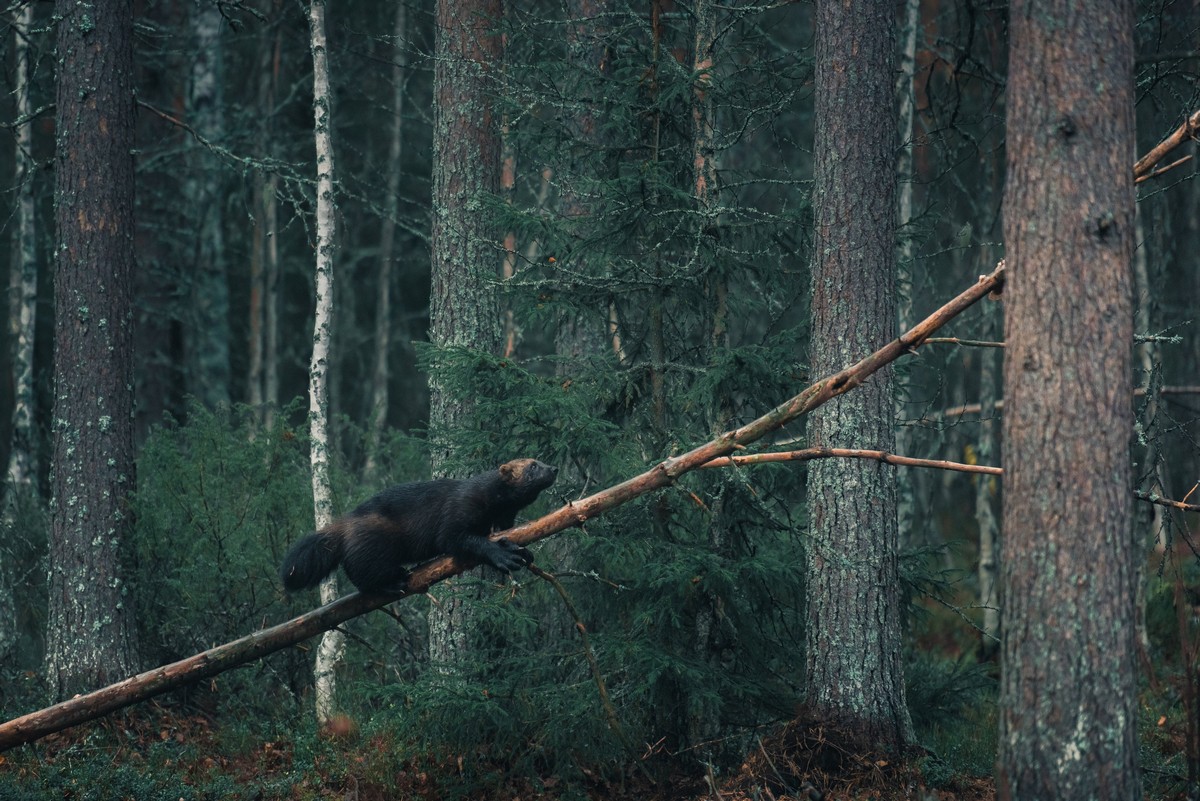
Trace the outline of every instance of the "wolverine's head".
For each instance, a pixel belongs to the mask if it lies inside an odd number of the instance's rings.
[[[499,468],[499,473],[505,483],[524,492],[537,493],[553,484],[557,476],[558,468],[533,459],[526,458],[513,460],[502,464]]]

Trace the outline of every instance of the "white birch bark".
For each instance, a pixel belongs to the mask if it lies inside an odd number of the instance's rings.
[[[979,605],[982,610],[982,636],[980,654],[990,658],[998,650],[1001,624],[998,589],[999,585],[999,569],[1000,529],[994,505],[994,499],[997,482],[994,476],[976,476],[976,518],[979,530],[979,561],[978,565]],[[980,365],[980,422],[976,456],[979,464],[995,464],[998,429],[996,402],[999,398],[1002,379],[999,355],[994,349],[986,348],[979,353]],[[991,303],[984,311],[986,322],[984,337],[991,339],[997,327],[995,323],[998,312]]]
[[[35,484],[35,466],[32,458],[34,397],[33,366],[37,283],[36,224],[33,189],[32,122],[27,120],[31,112],[28,37],[33,25],[33,3],[28,3],[18,12],[14,24],[15,93],[17,118],[26,121],[15,128],[14,181],[17,197],[17,260],[11,271],[10,298],[10,337],[13,344],[13,373],[14,401],[10,458],[7,470],[7,489],[28,488]]]
[[[329,403],[328,379],[333,307],[333,284],[335,253],[334,155],[331,134],[331,95],[325,31],[325,3],[321,0],[313,0],[309,8],[314,77],[315,142],[317,169],[316,254],[316,299],[312,357],[310,364],[310,442],[315,525],[318,530],[333,521],[329,465],[328,407]],[[323,634],[317,653],[314,671],[317,719],[322,725],[332,717],[335,703],[335,667],[344,650],[344,636],[335,629]],[[338,597],[336,573],[320,584],[321,601],[325,605]]]
[[[1136,367],[1141,372],[1142,386],[1146,392],[1144,409],[1138,422],[1138,439],[1142,447],[1140,462],[1140,483],[1149,480],[1149,491],[1163,497],[1171,497],[1167,492],[1154,429],[1158,412],[1158,383],[1155,379],[1156,342],[1146,341],[1137,344],[1135,351]],[[1135,333],[1151,334],[1152,291],[1149,273],[1148,254],[1148,243],[1145,237],[1140,206],[1136,218],[1136,241],[1140,244],[1134,253]],[[1136,599],[1138,604],[1136,620],[1138,644],[1143,654],[1149,654],[1151,646],[1146,625],[1146,603],[1147,571],[1153,568],[1142,560],[1137,577]],[[1157,504],[1147,504],[1150,508],[1143,514],[1134,514],[1135,525],[1148,517],[1156,548],[1165,549],[1169,544],[1167,515],[1165,508]],[[1140,534],[1134,538],[1140,547],[1147,541]]]
[[[10,340],[13,344],[12,361],[13,398],[12,428],[5,494],[4,518],[11,525],[18,502],[18,494],[32,494],[36,486],[36,464],[33,457],[33,422],[34,402],[33,363],[37,282],[36,223],[33,190],[32,122],[28,120],[31,110],[28,36],[33,27],[34,3],[28,3],[16,13],[13,24],[14,38],[15,94],[17,119],[24,121],[15,127],[14,182],[16,189],[17,216],[16,259],[10,267]],[[16,609],[14,591],[13,559],[0,550],[0,659],[8,653],[16,641]]]

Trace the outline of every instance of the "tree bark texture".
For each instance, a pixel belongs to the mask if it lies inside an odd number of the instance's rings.
[[[499,193],[500,159],[500,128],[491,97],[496,89],[490,74],[500,69],[503,56],[502,38],[496,29],[503,17],[502,0],[438,0],[436,15],[434,96],[435,112],[433,168],[432,273],[430,310],[431,344],[436,348],[463,347],[500,354],[503,342],[498,285],[501,258],[498,238],[489,219],[487,196]],[[436,365],[430,375],[430,435],[434,475],[443,474],[450,454],[447,434],[464,426],[473,427],[473,405],[460,387],[453,391],[444,385]],[[449,664],[458,661],[466,650],[469,621],[462,592],[447,592],[430,611],[430,653],[434,663]]]
[[[432,274],[430,313],[431,340],[434,347],[464,347],[498,353],[502,342],[498,287],[500,261],[499,242],[486,209],[486,197],[499,192],[500,140],[498,119],[493,109],[491,70],[499,70],[503,54],[501,38],[496,29],[502,17],[501,0],[438,1],[435,41],[435,118],[433,168]],[[431,378],[431,429],[435,438],[471,415],[470,402],[442,387],[436,372]],[[435,465],[445,458],[434,440]]]
[[[13,401],[9,458],[3,495],[3,520],[8,525],[13,525],[22,496],[32,499],[37,497],[36,446],[34,423],[35,387],[33,378],[37,280],[38,275],[34,192],[33,123],[29,121],[18,125],[14,132],[14,175],[17,226],[10,269],[9,332],[11,346]],[[31,70],[29,40],[34,24],[34,6],[31,2],[15,13],[13,24],[14,93],[17,119],[26,120],[30,114]],[[0,543],[0,660],[5,660],[18,638],[15,586],[17,582],[17,561],[13,543]]]
[[[134,219],[134,114],[132,40],[132,3],[126,0],[90,5],[58,0],[55,211],[57,228],[55,279],[55,347],[49,602],[46,663],[51,692],[59,698],[131,673],[135,665],[135,632],[120,563],[121,544],[132,524],[127,496],[135,489],[133,447],[132,290]]]
[[[1006,316],[1003,540],[1001,575],[1004,610],[997,797],[1004,799],[1140,799],[1136,756],[1134,561],[1130,503],[1131,367],[1132,319],[1131,272],[1135,229],[1133,176],[1128,165],[1134,154],[1132,3],[1124,0],[1087,3],[1017,1],[1011,5],[1004,227],[1010,283]]]
[[[16,189],[17,232],[10,278],[9,332],[12,344],[13,406],[10,451],[5,492],[26,491],[37,484],[34,421],[34,352],[37,286],[38,275],[35,203],[33,188],[35,165],[33,154],[33,120],[16,126],[13,182]],[[32,80],[28,37],[33,33],[34,5],[30,3],[17,13],[13,24],[16,114],[19,119],[26,119],[31,113],[30,93]]]
[[[811,366],[822,375],[891,339],[895,326],[895,217],[896,135],[889,111],[895,107],[893,69],[896,26],[894,4],[877,0],[851,5],[833,0],[820,0],[817,7],[814,213],[816,222],[813,270]],[[814,712],[875,737],[882,745],[899,747],[912,739],[901,665],[896,488],[894,471],[883,464],[856,460],[818,460],[808,470],[809,535],[805,545],[807,607],[805,664],[807,699]],[[816,411],[808,420],[809,445],[817,447],[868,447],[892,450],[894,443],[892,370],[884,367],[851,395],[846,395]]]

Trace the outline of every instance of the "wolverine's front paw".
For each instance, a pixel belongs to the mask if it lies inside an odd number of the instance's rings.
[[[528,565],[533,562],[533,554],[527,549],[513,543],[506,538],[500,538],[494,542],[499,547],[493,553],[493,565],[502,571],[510,573]]]

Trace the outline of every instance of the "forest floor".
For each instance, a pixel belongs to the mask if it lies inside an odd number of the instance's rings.
[[[718,777],[678,765],[653,764],[649,770],[602,776],[584,771],[585,781],[568,784],[555,776],[532,777],[509,774],[502,765],[472,765],[475,778],[463,784],[464,759],[395,759],[404,749],[385,734],[360,734],[349,721],[307,744],[298,739],[245,739],[236,744],[208,715],[183,714],[166,706],[154,705],[65,731],[0,757],[0,797],[18,799],[62,798],[75,799],[312,799],[441,799],[458,795],[485,801],[545,801],[567,797],[603,801],[700,801],[994,801],[991,779],[950,776],[932,788],[920,769],[923,759],[897,762],[876,753],[860,739],[814,720],[797,720],[764,735],[736,773]]]

